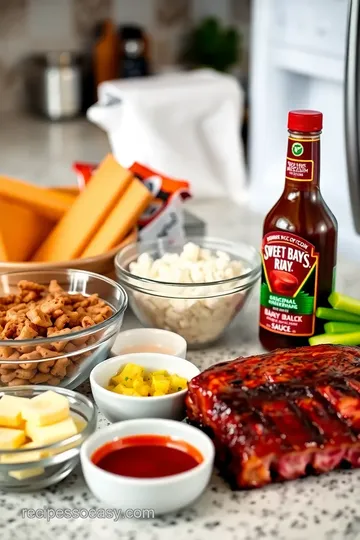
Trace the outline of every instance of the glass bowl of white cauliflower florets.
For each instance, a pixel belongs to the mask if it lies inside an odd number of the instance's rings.
[[[133,311],[143,325],[165,329],[178,333],[186,339],[190,347],[199,347],[212,343],[220,337],[243,307],[261,272],[260,256],[255,248],[244,243],[208,238],[193,237],[183,242],[174,242],[165,238],[149,243],[145,242],[130,244],[120,251],[115,260],[116,273],[119,281],[127,290],[131,307]]]

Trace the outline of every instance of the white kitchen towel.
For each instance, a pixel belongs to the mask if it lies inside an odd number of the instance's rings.
[[[167,175],[190,181],[193,195],[201,197],[229,196],[239,203],[245,199],[246,176],[243,145],[241,139],[241,126],[244,97],[242,89],[236,78],[207,69],[156,76],[142,78],[103,82],[98,89],[98,103],[89,108],[87,117],[106,131],[115,157],[123,166],[128,167],[136,161]]]

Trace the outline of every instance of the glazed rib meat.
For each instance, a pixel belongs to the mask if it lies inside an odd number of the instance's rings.
[[[219,468],[235,489],[257,487],[276,481],[295,479],[309,474],[326,472],[342,466],[360,467],[360,348],[326,345],[293,349],[277,350],[271,353],[220,363],[206,370],[190,381],[187,399],[187,413],[189,421],[209,433],[215,443]]]

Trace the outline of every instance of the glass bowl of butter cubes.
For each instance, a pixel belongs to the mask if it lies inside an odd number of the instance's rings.
[[[81,444],[96,430],[96,413],[93,403],[83,395],[63,388],[44,386],[19,386],[15,388],[0,388],[0,489],[7,491],[24,492],[41,489],[56,483],[68,476],[78,463]]]
[[[128,293],[130,306],[142,325],[169,330],[183,336],[191,348],[203,347],[217,340],[224,332],[243,308],[261,272],[260,256],[256,249],[245,243],[205,237],[188,237],[185,241],[175,242],[170,239],[162,238],[150,243],[144,242],[130,244],[120,251],[115,259],[116,276]]]
[[[0,387],[26,385],[45,385],[66,387],[73,389],[87,379],[92,368],[98,363],[107,358],[122,324],[124,313],[127,307],[127,294],[121,286],[111,279],[89,272],[77,270],[51,270],[47,271],[16,272],[0,275]]]

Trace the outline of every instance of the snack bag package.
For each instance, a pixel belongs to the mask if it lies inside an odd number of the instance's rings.
[[[178,240],[185,239],[185,233],[182,206],[183,201],[191,196],[190,184],[188,182],[168,177],[139,163],[135,162],[130,168],[131,172],[144,183],[154,196],[154,200],[145,211],[138,221],[139,237],[140,241],[151,241],[165,236],[174,240]],[[98,164],[77,162],[73,164],[73,169],[77,176],[78,185],[80,190],[86,189],[86,185],[89,181]]]

